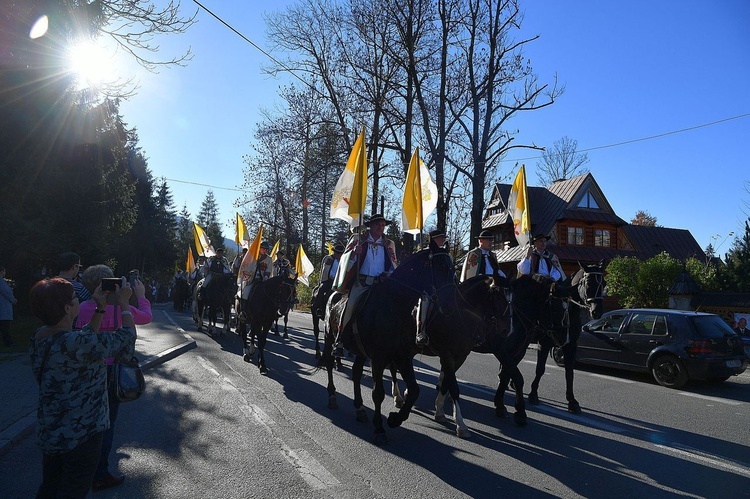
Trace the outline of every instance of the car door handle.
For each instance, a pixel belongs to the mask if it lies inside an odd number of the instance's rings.
[[[655,340],[649,340],[649,344],[661,345],[662,343],[662,342]]]

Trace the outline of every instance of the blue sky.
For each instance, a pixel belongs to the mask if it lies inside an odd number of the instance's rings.
[[[638,210],[648,210],[665,227],[689,229],[701,246],[723,242],[721,253],[730,248],[729,232],[741,233],[750,211],[748,149],[745,145],[750,134],[750,3],[745,0],[664,0],[598,1],[592,0],[546,1],[536,0],[523,3],[526,15],[521,34],[541,36],[525,50],[541,82],[551,82],[555,72],[567,91],[551,107],[516,117],[509,125],[519,130],[516,142],[549,145],[565,135],[578,141],[578,150],[590,149],[588,166],[617,214],[628,222]],[[162,70],[152,75],[129,64],[120,69],[140,79],[139,93],[121,106],[125,122],[136,127],[154,177],[168,177],[178,210],[185,204],[195,217],[208,189],[200,184],[214,185],[222,220],[231,220],[236,212],[233,203],[241,194],[243,156],[251,152],[250,144],[260,108],[272,108],[279,85],[285,82],[261,74],[260,67],[268,61],[264,55],[201,9],[198,23],[184,35],[159,39],[162,52],[172,56],[191,46],[194,57],[187,67]],[[206,0],[201,2],[259,46],[266,48],[265,25],[256,2]],[[529,185],[539,185],[534,173],[539,154],[532,150],[517,150],[507,156],[502,172],[510,174],[516,162],[527,164]],[[602,147],[695,127],[742,115],[746,116],[713,125],[613,147]],[[283,0],[268,4],[278,9],[290,3]],[[227,224],[224,234],[233,238],[234,226]],[[183,0],[184,7],[194,8],[194,3]]]

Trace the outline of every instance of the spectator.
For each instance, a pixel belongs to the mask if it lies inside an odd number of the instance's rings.
[[[58,267],[59,271],[58,276],[64,278],[73,284],[80,303],[82,303],[91,298],[91,292],[85,288],[78,278],[82,268],[79,255],[72,252],[67,252],[60,255],[58,259]]]
[[[101,451],[102,436],[109,423],[109,405],[105,394],[107,388],[106,367],[101,358],[108,357],[123,359],[133,357],[136,333],[132,314],[128,309],[128,300],[132,292],[128,283],[115,291],[114,295],[122,310],[122,327],[116,331],[98,333],[103,314],[95,313],[90,322],[80,330],[72,329],[73,320],[79,315],[79,301],[72,283],[62,277],[37,282],[30,291],[31,312],[45,324],[35,332],[30,341],[30,354],[32,371],[39,384],[38,431],[38,441],[43,453],[43,478],[36,497],[85,497],[90,489]],[[94,291],[93,298],[98,308],[105,308],[108,294],[99,287]]]
[[[121,484],[126,478],[122,475],[115,475],[110,472],[109,465],[109,456],[112,449],[115,423],[119,412],[119,401],[112,391],[108,389],[109,417],[109,428],[104,432],[101,447],[101,451],[98,465],[92,484],[92,489],[97,491]],[[93,317],[98,315],[102,316],[101,323],[99,330],[105,332],[115,331],[119,327],[118,319],[121,314],[117,312],[117,305],[113,305],[101,307],[94,299],[81,303],[77,322],[78,326],[91,321]],[[129,310],[136,325],[148,324],[152,321],[151,304],[145,297],[145,285],[131,273],[130,285],[137,300],[137,307],[130,304],[122,309],[127,313]],[[82,280],[87,289],[94,290],[100,287],[103,278],[113,278],[113,272],[107,265],[94,265],[87,268],[83,273]],[[114,361],[113,357],[106,357],[105,361],[107,368],[107,380],[108,388],[112,386],[114,378]]]
[[[3,342],[6,347],[10,347],[14,345],[10,333],[10,324],[13,319],[13,306],[18,302],[14,296],[13,291],[5,279],[6,269],[4,266],[0,266],[0,332]]]
[[[750,330],[747,329],[747,319],[743,317],[741,317],[737,323],[737,327],[734,329],[736,333],[740,335],[741,336],[750,336]]]

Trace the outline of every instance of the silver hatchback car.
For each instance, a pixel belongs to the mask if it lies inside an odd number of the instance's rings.
[[[748,358],[745,353],[742,340],[721,317],[713,314],[665,309],[623,309],[605,313],[602,317],[584,325],[578,343],[576,362],[643,372],[650,372],[658,383],[666,387],[679,388],[692,379],[723,381],[742,373],[748,368]]]

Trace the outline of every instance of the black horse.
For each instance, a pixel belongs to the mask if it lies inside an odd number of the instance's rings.
[[[459,404],[459,389],[456,373],[468,356],[477,345],[501,345],[508,332],[510,325],[507,317],[508,304],[504,289],[496,285],[492,279],[485,276],[478,276],[461,283],[457,287],[457,306],[454,313],[447,314],[440,311],[430,316],[426,328],[429,335],[429,345],[422,350],[423,354],[436,356],[440,358],[441,369],[437,387],[438,393],[435,405],[435,421],[443,423],[447,421],[444,408],[448,394],[453,403],[456,434],[462,438],[468,438],[470,433],[463,420]]]
[[[268,371],[264,357],[264,352],[268,333],[275,319],[288,313],[295,287],[295,280],[278,276],[265,281],[257,283],[252,291],[248,300],[243,301],[244,305],[245,319],[240,315],[238,322],[238,331],[243,344],[243,357],[246,362],[251,362],[252,352],[255,348],[255,341],[257,341],[257,364],[261,373],[265,375]]]
[[[588,319],[597,319],[603,314],[602,299],[605,283],[602,270],[603,262],[597,264],[584,266],[579,264],[580,268],[576,273],[561,283],[556,284],[555,291],[552,295],[550,305],[553,314],[552,327],[545,330],[538,339],[539,345],[535,375],[528,398],[530,404],[539,404],[538,389],[540,380],[545,372],[547,356],[554,347],[554,360],[565,367],[566,395],[569,412],[577,414],[581,412],[580,404],[575,398],[573,390],[574,369],[577,347],[577,341],[581,332],[582,321],[581,312],[585,310]]]
[[[354,403],[358,420],[366,420],[361,392],[361,381],[365,360],[370,358],[373,383],[372,397],[375,407],[373,420],[375,444],[388,442],[383,425],[381,408],[385,395],[383,380],[384,369],[392,364],[401,374],[407,389],[404,403],[398,412],[391,412],[387,418],[388,426],[394,429],[406,420],[419,394],[419,390],[413,366],[413,357],[416,353],[415,342],[416,322],[412,313],[420,297],[425,293],[445,313],[450,313],[450,308],[455,306],[455,275],[451,258],[446,254],[434,254],[429,250],[423,250],[408,257],[397,267],[389,278],[374,284],[360,297],[351,322],[342,333],[343,346],[356,356],[352,369],[354,387]],[[329,407],[337,407],[332,371],[334,366],[333,341],[346,300],[342,299],[333,305],[339,294],[335,292],[328,301],[332,305],[327,312],[325,344],[323,354],[318,365],[327,367]]]
[[[279,336],[279,324],[278,326],[279,319],[283,317],[283,338],[288,338],[288,320],[289,312],[294,308],[294,304],[297,303],[296,280],[290,279],[295,283],[293,295],[292,295],[287,303],[283,304],[283,309],[287,310],[284,314],[279,316],[274,319],[273,329],[275,334]]]
[[[202,281],[196,286],[194,299],[195,301],[194,314],[193,318],[198,326],[198,331],[202,333],[204,322],[204,312],[208,310],[208,318],[207,331],[210,335],[216,326],[217,320],[217,310],[221,310],[223,325],[220,335],[224,337],[229,330],[232,302],[236,289],[235,276],[231,274],[223,274],[215,273],[212,278],[212,282],[207,289],[202,289]]]

